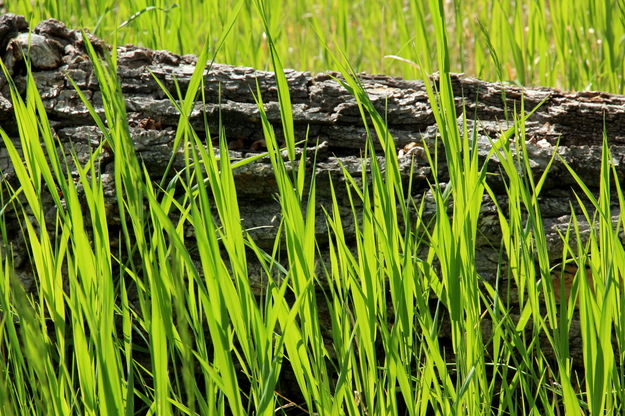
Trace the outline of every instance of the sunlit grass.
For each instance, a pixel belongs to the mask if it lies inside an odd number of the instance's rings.
[[[99,60],[89,48],[102,94],[105,120],[84,100],[115,157],[115,182],[122,227],[119,236],[111,236],[97,161],[100,148],[82,166],[71,152],[60,156],[38,92],[32,87],[22,96],[10,85],[22,154],[2,128],[0,134],[18,181],[14,188],[2,185],[2,214],[12,208],[20,218],[36,280],[34,293],[26,293],[17,282],[8,253],[2,254],[0,289],[0,414],[159,414],[317,414],[321,415],[458,414],[616,414],[622,411],[624,374],[621,350],[624,344],[622,276],[625,267],[622,241],[625,202],[606,137],[604,141],[599,195],[593,195],[571,168],[570,173],[579,186],[578,201],[571,201],[572,219],[564,239],[563,260],[577,262],[579,269],[570,299],[557,306],[550,277],[552,270],[539,201],[549,169],[536,179],[526,156],[525,121],[534,109],[511,109],[514,126],[493,139],[488,160],[478,161],[475,132],[466,127],[467,114],[457,114],[449,72],[468,68],[483,76],[580,88],[622,89],[621,29],[622,7],[607,11],[608,2],[588,8],[549,7],[542,1],[512,6],[499,2],[475,11],[458,2],[447,20],[442,2],[431,0],[429,6],[341,2],[329,4],[330,18],[324,20],[315,4],[252,1],[230,9],[210,3],[179,6],[151,4],[83,6],[72,18],[78,4],[17,2],[10,6],[31,11],[35,19],[51,14],[76,24],[95,24],[99,35],[112,36],[117,25],[119,41],[136,41],[154,47],[191,51],[208,38],[185,96],[165,91],[181,114],[174,145],[184,151],[187,165],[167,178],[151,178],[135,155],[114,60]],[[284,150],[265,114],[261,90],[253,90],[277,186],[280,222],[272,253],[261,249],[242,226],[234,178],[236,167],[256,160],[231,162],[223,129],[199,137],[187,120],[194,100],[201,98],[203,67],[213,59],[271,68],[276,74]],[[317,206],[317,183],[306,156],[295,147],[315,138],[295,137],[288,85],[282,69],[286,66],[340,70],[344,85],[357,101],[368,136],[360,179],[344,170],[344,182],[331,184],[332,206]],[[372,104],[355,74],[360,69],[393,71],[424,79],[445,154],[425,153],[432,167],[445,157],[450,182],[431,177],[430,192],[438,210],[432,220],[422,215],[424,205],[401,180],[396,148],[385,118]],[[512,310],[502,290],[484,281],[475,268],[476,234],[482,200],[487,194],[495,201],[502,236],[500,274],[518,286],[519,313]],[[585,373],[572,371],[568,330],[577,312],[581,321]],[[499,160],[507,198],[505,210],[486,180],[491,156]],[[338,194],[346,196],[356,229],[354,241],[346,241]],[[387,40],[378,52],[352,37],[364,25]],[[606,36],[597,51],[573,29],[580,22]],[[314,230],[317,220],[327,224],[329,261],[323,263]],[[258,297],[249,281],[249,262],[259,263],[266,291]],[[298,398],[285,398],[280,392],[281,376],[292,370]],[[480,17],[476,39],[452,29],[465,24],[466,16]],[[210,21],[205,33],[187,28],[172,37],[170,31],[201,18]],[[384,61],[385,48],[397,39],[405,46],[393,52],[405,60]],[[57,214],[46,216],[40,197],[44,192],[52,196]],[[569,71],[569,44],[583,52],[574,72]],[[443,319],[451,323],[451,346],[439,337]],[[544,336],[555,353],[555,361],[543,351],[539,339]],[[581,220],[592,225],[588,239],[579,238]],[[303,40],[298,51],[285,50],[288,38]],[[321,336],[325,309],[330,337]],[[425,76],[435,69],[440,72],[436,84]],[[621,212],[613,218],[611,200],[617,201]],[[492,322],[490,334],[481,332],[483,322]],[[122,26],[123,16],[143,12]],[[533,16],[528,31],[521,29],[527,16]],[[1,221],[0,234],[7,240],[5,221]],[[587,267],[593,278],[590,283],[582,276]],[[110,246],[113,239],[122,240],[114,252]],[[203,146],[217,138],[218,148]]]
[[[4,3],[10,12],[23,14],[34,23],[49,17],[60,19],[71,27],[85,27],[111,43],[116,40],[118,44],[132,43],[156,49],[166,49],[180,53],[199,53],[207,38],[210,50],[219,50],[217,60],[223,63],[252,66],[260,69],[271,68],[271,44],[283,61],[284,67],[316,71],[336,69],[331,52],[343,51],[357,71],[405,76],[413,76],[412,71],[388,56],[398,56],[424,64],[428,73],[437,70],[426,66],[429,61],[436,61],[436,30],[433,25],[439,2],[446,11],[444,25],[449,34],[450,70],[490,80],[512,81],[525,85],[557,86],[577,90],[590,89],[622,93],[625,89],[625,7],[621,0],[548,0],[440,1],[431,7],[425,1],[263,0],[264,20],[257,11],[254,0],[244,0],[241,15],[223,48],[219,49],[220,34],[229,23],[230,12],[240,0],[183,0],[176,2],[161,0],[120,1],[116,0],[12,0]],[[328,51],[315,35],[312,24],[318,26],[332,42]]]

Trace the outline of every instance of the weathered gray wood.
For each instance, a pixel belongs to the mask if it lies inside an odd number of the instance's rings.
[[[542,173],[556,148],[561,157],[575,169],[593,191],[598,191],[602,133],[605,127],[619,177],[625,178],[622,158],[625,154],[625,96],[595,92],[570,93],[548,88],[524,88],[507,84],[486,82],[456,74],[452,78],[458,113],[465,107],[470,127],[477,130],[480,155],[484,159],[490,148],[490,141],[511,125],[509,121],[524,99],[527,111],[545,101],[526,123],[530,162],[537,176]],[[27,22],[19,16],[3,15],[0,19],[0,55],[19,88],[24,89],[26,81],[23,54],[31,43],[29,56],[36,85],[41,94],[52,126],[62,145],[60,151],[76,153],[82,163],[100,143],[101,135],[68,78],[75,82],[103,117],[101,97],[91,64],[85,53],[81,32],[66,28],[61,22],[49,20],[37,25],[29,38]],[[320,143],[316,171],[318,204],[330,207],[329,178],[339,185],[342,181],[341,164],[358,178],[366,132],[355,100],[335,79],[340,74],[328,73],[316,74],[287,70],[297,136],[303,138],[307,130],[310,143]],[[160,179],[168,160],[177,152],[172,147],[179,114],[153,78],[158,77],[171,92],[176,90],[175,83],[185,93],[197,58],[125,45],[117,50],[119,77],[125,98],[136,151],[154,179]],[[215,63],[204,72],[206,103],[196,102],[190,121],[200,135],[205,134],[203,116],[207,114],[211,132],[216,132],[219,114],[223,122],[233,158],[244,158],[263,150],[259,113],[252,94],[259,87],[270,122],[280,123],[274,73]],[[378,109],[386,118],[400,155],[400,169],[406,182],[413,166],[413,197],[427,196],[432,172],[418,148],[422,145],[435,149],[437,130],[423,82],[361,73],[360,79]],[[274,198],[276,189],[269,161],[265,159],[234,171],[244,225],[259,244],[269,247],[274,240],[279,210]],[[569,221],[569,201],[573,200],[574,182],[560,161],[556,160],[546,181],[540,202],[552,258],[557,261],[563,248],[558,233]],[[477,266],[484,280],[493,282],[496,276],[501,235],[494,203],[485,197],[479,226]],[[11,241],[16,271],[26,284],[33,280],[16,214],[8,211],[4,216]],[[0,76],[0,125],[19,145],[7,81]],[[109,225],[118,226],[112,169],[113,155],[105,154],[100,162],[108,204],[112,212]],[[4,184],[15,184],[16,178],[5,148],[0,143],[0,170]],[[501,175],[490,175],[488,181],[498,194],[498,202],[505,207],[506,198]],[[347,239],[355,234],[347,200],[341,201]],[[321,218],[315,229],[320,243],[327,239],[327,231]],[[440,160],[438,180],[447,181],[446,164]],[[100,53],[109,49],[101,40],[90,38]],[[431,217],[436,207],[430,197],[424,215]],[[499,164],[496,158],[489,163],[489,171],[499,173]],[[181,154],[176,153],[174,167],[181,168],[184,164]],[[574,358],[581,359],[581,349],[571,349]],[[54,202],[48,197],[46,202],[52,211]],[[251,280],[258,279],[251,265]],[[407,150],[416,143],[413,154]],[[588,223],[581,227],[587,233]]]

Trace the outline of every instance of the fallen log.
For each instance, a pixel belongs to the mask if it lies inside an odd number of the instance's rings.
[[[603,131],[607,135],[619,178],[625,178],[625,97],[601,92],[566,92],[549,88],[527,88],[505,83],[489,83],[455,73],[452,82],[458,115],[467,112],[469,127],[476,130],[480,157],[484,160],[491,147],[491,141],[512,126],[512,116],[523,100],[526,109],[538,108],[525,124],[529,161],[537,178],[547,169],[554,151],[559,153],[544,184],[540,204],[551,256],[556,261],[561,257],[562,245],[560,234],[570,221],[570,201],[575,201],[576,184],[562,162],[568,163],[594,193],[598,193]],[[104,115],[101,96],[80,31],[67,29],[59,20],[43,21],[29,33],[29,26],[23,17],[7,14],[0,17],[0,56],[17,87],[23,92],[27,85],[25,58],[29,60],[36,87],[40,91],[51,126],[59,140],[59,151],[69,154],[74,151],[80,163],[85,163],[101,143],[102,135],[69,79],[75,82],[100,115]],[[128,45],[117,48],[118,76],[125,99],[135,150],[151,177],[160,179],[170,158],[174,157],[174,170],[186,166],[182,155],[173,145],[179,114],[157,82],[155,77],[170,91],[186,92],[197,58]],[[285,70],[292,102],[296,135],[318,145],[316,172],[318,205],[331,207],[330,179],[336,184],[343,181],[342,168],[359,177],[367,134],[356,100],[337,80],[338,73],[313,73]],[[190,121],[200,136],[205,133],[204,116],[213,135],[223,123],[232,159],[242,159],[264,151],[260,114],[252,92],[259,88],[270,122],[280,124],[280,115],[274,73],[249,68],[214,64],[204,70],[204,102],[195,102]],[[434,172],[422,155],[424,146],[433,151],[440,143],[436,125],[423,82],[361,73],[359,78],[379,112],[384,114],[399,153],[400,169],[404,182],[412,181],[412,197],[418,200],[425,195],[427,203],[424,216],[432,218],[436,208],[428,194],[434,173],[443,184],[449,180],[445,160],[439,160],[438,172]],[[259,246],[270,247],[274,243],[279,219],[279,207],[274,197],[277,190],[269,160],[265,158],[236,170],[235,179],[243,223]],[[488,282],[495,283],[500,262],[501,233],[493,200],[484,198],[479,225],[476,262],[481,277]],[[17,213],[8,211],[4,215],[16,273],[28,288],[34,279]],[[20,148],[7,79],[0,76],[0,126]],[[119,226],[113,178],[113,157],[105,152],[99,162],[111,215],[108,226]],[[16,185],[15,172],[5,147],[0,144],[0,171],[5,185]],[[502,175],[489,175],[488,182],[495,192],[500,205],[505,207],[507,198]],[[348,200],[340,200],[347,240],[354,236],[355,228]],[[327,241],[327,229],[321,218],[315,230],[320,243]],[[250,264],[250,279],[261,292],[263,284],[255,277],[259,267]],[[94,37],[87,35],[101,54],[111,48]],[[581,363],[581,344],[570,348],[571,357]],[[489,162],[489,172],[499,173],[501,167],[496,158]],[[55,201],[42,195],[52,213]],[[589,224],[581,223],[582,233],[589,233]],[[619,214],[615,204],[613,215]]]

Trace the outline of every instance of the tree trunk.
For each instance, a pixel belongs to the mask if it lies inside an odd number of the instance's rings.
[[[536,179],[544,172],[555,151],[560,157],[554,160],[539,199],[551,258],[555,264],[562,255],[562,243],[559,234],[569,225],[571,205],[578,206],[573,193],[579,190],[562,162],[568,162],[594,194],[598,194],[603,133],[607,135],[618,177],[625,178],[622,159],[625,154],[625,97],[597,92],[570,93],[548,88],[524,88],[504,83],[490,83],[459,75],[452,75],[457,114],[466,111],[470,131],[475,129],[479,154],[483,161],[491,149],[490,138],[494,139],[511,126],[515,111],[521,109],[522,99],[527,112],[542,103],[525,123],[528,155]],[[8,14],[0,17],[0,54],[18,88],[24,91],[27,83],[23,52],[29,56],[36,86],[42,96],[49,120],[65,154],[75,153],[81,163],[85,163],[94,149],[99,146],[102,135],[70,81],[74,81],[103,118],[101,95],[79,31],[70,30],[56,20],[46,20],[33,29],[28,53],[28,23],[21,17]],[[117,50],[118,71],[136,151],[152,178],[161,179],[169,160],[175,154],[174,169],[181,169],[185,164],[182,154],[172,147],[180,115],[155,80],[159,79],[169,91],[187,91],[197,58],[124,45]],[[330,207],[329,179],[338,185],[343,182],[342,167],[358,178],[367,134],[356,100],[336,79],[342,77],[334,72],[317,74],[286,70],[293,108],[296,136],[318,144],[316,171],[318,205]],[[214,139],[221,119],[233,159],[245,158],[265,150],[259,112],[252,92],[260,91],[269,120],[276,125],[281,122],[274,73],[249,68],[215,64],[204,71],[205,104],[196,100],[190,121],[201,138],[205,131],[204,116],[208,116],[208,127]],[[399,154],[402,179],[407,183],[412,168],[412,197],[419,201],[425,194],[424,218],[433,218],[435,205],[429,192],[433,173],[424,156],[423,145],[443,155],[434,118],[423,82],[360,73],[359,78],[379,112],[385,116]],[[243,223],[259,246],[272,247],[278,222],[279,208],[274,198],[277,189],[269,160],[265,158],[234,171]],[[501,233],[496,209],[492,200],[485,197],[479,222],[476,263],[483,280],[495,284],[500,259]],[[34,281],[19,223],[21,215],[8,211],[4,213],[16,273],[27,287]],[[7,80],[0,77],[0,124],[19,149],[19,142]],[[113,155],[105,152],[100,161],[112,228],[119,226],[113,179]],[[507,200],[501,166],[497,157],[489,162],[488,184],[494,189],[499,205],[505,208]],[[4,196],[7,185],[17,185],[17,180],[5,147],[0,143],[0,169]],[[355,230],[348,199],[339,199],[344,217],[346,239],[352,242]],[[577,362],[582,363],[579,327],[573,326],[570,353]],[[448,181],[447,164],[440,156],[437,175],[443,185]],[[327,230],[321,217],[315,230],[321,246],[327,239]],[[258,266],[250,265],[251,279],[259,292]],[[103,42],[91,36],[91,41],[101,53],[109,49]],[[43,195],[51,215],[54,215],[54,201]],[[583,235],[589,234],[589,225],[583,221],[580,226]],[[485,322],[483,330],[489,332],[490,322]],[[615,204],[613,214],[619,215]]]

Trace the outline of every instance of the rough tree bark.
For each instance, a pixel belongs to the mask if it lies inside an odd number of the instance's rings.
[[[526,123],[530,163],[537,178],[543,173],[554,151],[559,153],[545,182],[540,201],[551,257],[555,262],[561,257],[562,245],[558,232],[566,229],[576,186],[561,160],[571,165],[593,192],[598,193],[602,135],[605,128],[619,178],[625,178],[622,159],[625,154],[625,97],[597,92],[568,93],[548,88],[522,88],[510,84],[486,82],[454,74],[452,80],[458,114],[465,108],[470,119],[469,126],[477,131],[479,153],[483,160],[491,147],[489,138],[495,138],[512,124],[508,121],[524,97],[526,110],[542,104]],[[74,152],[83,164],[100,142],[101,134],[69,80],[73,80],[103,116],[101,97],[91,64],[85,53],[81,32],[67,29],[60,21],[46,20],[32,30],[29,49],[29,26],[23,17],[8,14],[0,17],[0,55],[18,87],[23,90],[26,84],[23,52],[29,57],[36,85],[41,94],[51,125],[61,144],[59,151]],[[175,169],[185,166],[182,154],[172,147],[179,114],[153,78],[157,78],[172,92],[176,82],[184,95],[197,58],[124,45],[117,50],[119,79],[126,102],[136,152],[153,178],[160,178],[170,158],[175,155]],[[339,185],[342,181],[341,165],[358,178],[366,133],[355,99],[334,79],[335,73],[316,74],[287,70],[297,137],[304,137],[307,131],[310,143],[319,143],[316,172],[318,205],[330,207],[329,178]],[[259,86],[270,122],[280,124],[274,73],[214,63],[204,74],[206,103],[196,102],[191,117],[192,124],[201,136],[204,132],[204,113],[208,116],[210,131],[215,135],[220,113],[233,159],[244,158],[264,150],[259,113],[251,92]],[[361,73],[360,79],[379,111],[387,114],[388,125],[398,148],[402,179],[407,182],[412,167],[412,196],[418,200],[425,194],[427,203],[424,216],[431,218],[435,211],[434,202],[428,196],[433,172],[423,157],[423,145],[433,150],[438,145],[436,127],[423,82]],[[234,171],[243,223],[257,243],[269,247],[274,241],[279,211],[274,195],[277,191],[269,160],[263,159]],[[501,234],[494,202],[485,196],[480,218],[476,261],[481,277],[491,283],[496,280]],[[27,287],[34,281],[16,213],[4,212],[16,272]],[[113,155],[105,154],[99,162],[111,215],[109,222],[111,227],[119,226],[112,171]],[[7,80],[0,76],[0,124],[19,147]],[[490,160],[488,181],[497,194],[498,203],[505,208],[507,197],[497,158]],[[16,185],[15,174],[4,145],[0,144],[0,170],[4,184]],[[355,234],[348,199],[340,200],[348,239]],[[581,364],[579,328],[574,325],[571,331],[571,356]],[[444,183],[448,178],[446,162],[439,160],[437,177]],[[320,218],[316,230],[318,240],[322,242],[328,238],[324,223]],[[92,36],[91,41],[101,53],[110,47]],[[251,279],[260,291],[255,265],[251,265]],[[50,213],[54,216],[54,202],[48,198]],[[588,234],[589,226],[583,222],[582,232]],[[483,330],[489,332],[490,323],[485,321]],[[614,206],[613,214],[618,216],[618,207]]]

